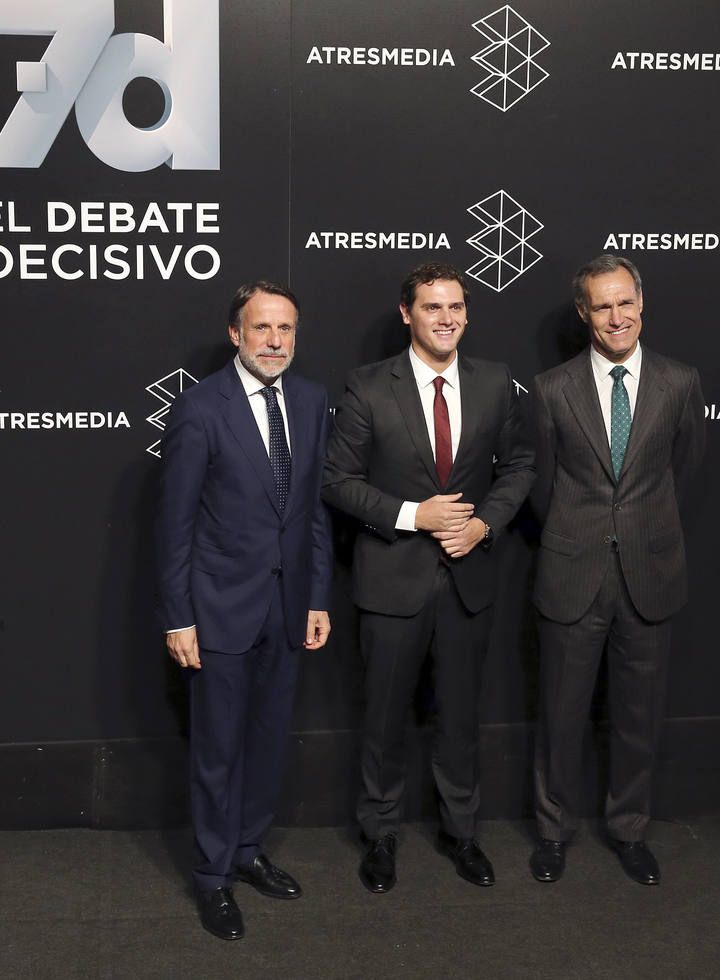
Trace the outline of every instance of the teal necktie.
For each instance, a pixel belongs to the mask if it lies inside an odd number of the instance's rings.
[[[616,479],[619,479],[629,438],[632,421],[629,398],[623,379],[628,370],[622,366],[616,366],[609,372],[613,379],[613,385],[611,401],[611,458]]]

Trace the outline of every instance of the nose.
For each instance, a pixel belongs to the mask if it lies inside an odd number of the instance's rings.
[[[445,307],[439,311],[438,320],[439,324],[444,325],[451,325],[453,321],[452,312],[449,307]]]
[[[275,328],[270,328],[269,334],[267,339],[267,343],[270,348],[276,349],[280,348],[282,343],[281,338],[279,331]]]
[[[623,314],[621,308],[618,304],[613,304],[611,308],[610,324],[613,326],[621,326],[623,321]]]

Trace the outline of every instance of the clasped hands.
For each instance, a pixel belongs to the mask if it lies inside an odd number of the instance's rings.
[[[486,525],[481,519],[474,516],[474,506],[469,503],[461,503],[462,493],[444,495],[436,495],[420,503],[417,509],[415,521],[416,529],[427,531],[438,541],[448,557],[457,558],[465,556],[485,537]]]

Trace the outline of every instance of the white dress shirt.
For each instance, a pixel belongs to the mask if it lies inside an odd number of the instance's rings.
[[[247,396],[266,450],[269,456],[269,424],[267,408],[267,402],[261,392],[266,386],[249,372],[241,362],[237,354],[234,359],[234,364]],[[287,444],[290,452],[291,449],[288,422],[282,386],[282,376],[279,376],[272,385],[276,392],[277,400],[283,419]],[[192,626],[169,629],[166,633],[180,632]]]
[[[611,441],[611,406],[613,379],[610,373],[617,365],[606,358],[593,348],[591,348],[591,361],[593,373],[609,445]],[[635,351],[622,365],[627,371],[623,379],[629,398],[631,417],[634,417],[641,368],[642,356],[641,348],[638,341]]]
[[[266,449],[269,456],[269,426],[267,404],[264,396],[260,393],[267,386],[253,376],[244,366],[236,353],[234,364],[247,396]],[[282,374],[275,379],[272,385],[276,392],[277,400],[283,419],[288,450],[292,453],[289,431],[287,413],[284,401],[284,396],[282,384]]]
[[[445,381],[442,390],[448,409],[451,437],[452,460],[454,461],[460,441],[462,422],[458,360],[457,353],[449,366],[440,374],[422,360],[411,346],[409,350],[409,359],[420,397],[427,430],[434,458],[436,453],[435,442],[434,408],[435,390],[433,382],[436,377],[442,377]],[[397,530],[416,531],[415,520],[419,502],[405,501],[400,508],[395,526]]]

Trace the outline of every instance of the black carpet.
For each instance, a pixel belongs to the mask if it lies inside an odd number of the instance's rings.
[[[529,824],[487,821],[481,828],[480,841],[493,862],[498,881],[494,888],[477,888],[459,879],[448,859],[435,852],[431,827],[416,824],[404,829],[398,852],[398,885],[385,897],[367,894],[357,876],[359,845],[349,830],[275,830],[267,850],[274,861],[300,879],[306,894],[298,902],[275,902],[257,895],[248,885],[238,885],[234,893],[245,917],[246,938],[233,944],[216,939],[200,929],[186,877],[191,858],[190,832],[120,832],[77,830],[0,833],[0,976],[5,980],[75,979],[146,980],[245,978],[249,980],[409,980],[555,978],[574,980],[716,980],[720,975],[720,818],[703,818],[687,824],[653,823],[650,841],[665,875],[660,887],[643,887],[628,880],[593,824],[586,824],[569,853],[566,876],[557,884],[541,885],[532,880],[526,863],[531,845]]]

